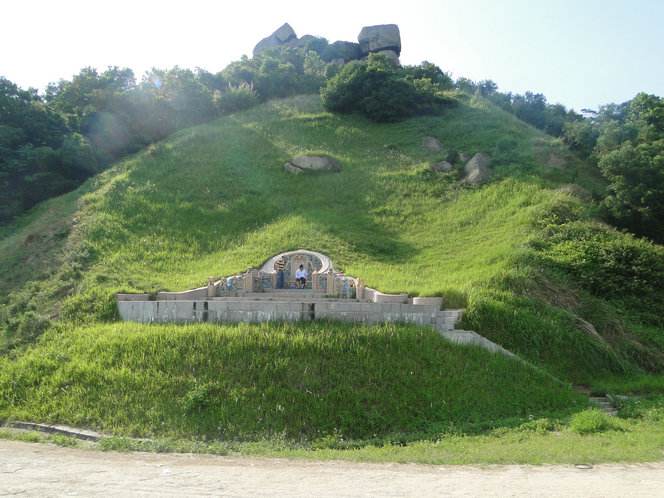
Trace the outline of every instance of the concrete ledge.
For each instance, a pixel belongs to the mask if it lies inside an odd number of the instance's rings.
[[[157,300],[205,300],[207,297],[207,287],[201,287],[196,289],[180,292],[159,292],[157,295]]]
[[[372,289],[373,291],[373,297],[372,301],[375,303],[408,303],[408,294],[385,294],[378,291]]]
[[[7,422],[5,425],[12,428],[28,430],[33,430],[53,434],[63,435],[89,441],[97,441],[102,438],[102,435],[93,431],[74,428],[67,426],[42,424],[30,422],[15,421],[13,422]]]
[[[126,302],[131,301],[149,301],[150,298],[149,294],[133,294],[118,293],[116,296],[117,300]]]
[[[444,338],[458,345],[468,345],[477,346],[494,353],[501,354],[509,357],[516,358],[514,354],[501,346],[480,335],[473,331],[458,330],[439,332]]]
[[[421,305],[432,306],[439,310],[442,308],[443,302],[443,297],[412,297],[412,305]]]

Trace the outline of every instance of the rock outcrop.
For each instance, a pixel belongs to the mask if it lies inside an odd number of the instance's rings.
[[[375,52],[389,51],[395,52],[398,58],[401,52],[401,41],[399,27],[395,24],[388,24],[384,25],[379,25],[363,27],[358,37],[359,44],[363,55]]]
[[[435,172],[448,172],[453,170],[454,166],[450,163],[447,161],[442,161],[431,165],[430,169]]]
[[[293,158],[284,165],[284,170],[290,173],[297,174],[308,172],[341,172],[341,165],[337,160],[332,157],[323,155],[301,155]]]
[[[336,41],[328,46],[324,54],[328,60],[337,60],[341,59],[345,62],[353,60],[359,60],[362,56],[362,52],[359,44],[346,41]]]
[[[268,37],[262,39],[253,49],[253,57],[271,49],[281,47],[309,47],[319,53],[326,62],[344,63],[365,57],[370,53],[380,53],[386,56],[396,64],[399,64],[399,56],[401,52],[401,43],[399,27],[395,24],[378,25],[363,27],[358,37],[359,43],[344,41],[336,41],[328,45],[325,39],[309,35],[298,38],[294,30],[288,23],[285,23]]]
[[[464,184],[477,185],[484,183],[490,179],[491,175],[491,171],[489,168],[491,160],[489,156],[483,153],[477,153],[468,161],[464,167],[465,175],[463,179]]]
[[[253,50],[253,55],[255,56],[267,50],[284,45],[297,40],[297,36],[294,30],[288,23],[285,23],[269,36],[260,40]]]
[[[428,152],[438,152],[442,151],[443,147],[439,140],[434,137],[428,136],[423,138],[422,143],[422,147]]]

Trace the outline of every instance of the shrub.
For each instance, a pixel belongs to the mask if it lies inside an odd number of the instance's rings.
[[[18,321],[18,324],[16,328],[16,340],[20,343],[25,343],[32,342],[44,332],[49,327],[51,323],[49,319],[33,311],[28,311],[22,315]]]
[[[258,99],[255,90],[248,84],[244,83],[235,87],[231,87],[225,92],[216,96],[216,104],[221,113],[227,114],[240,111],[252,107],[258,103]]]
[[[582,285],[597,295],[618,297],[627,295],[647,297],[654,297],[664,293],[664,249],[651,243],[617,231],[601,224],[591,224],[584,222],[571,222],[562,226],[552,238],[553,244],[548,251],[548,256],[563,269],[571,273],[580,281]]]
[[[589,434],[608,431],[611,430],[622,430],[622,425],[618,420],[595,408],[593,408],[577,413],[572,416],[570,423],[570,429],[575,432],[581,434]]]
[[[381,122],[397,121],[415,115],[439,113],[451,101],[440,94],[441,87],[428,78],[413,79],[408,71],[395,65],[385,56],[372,53],[366,61],[355,61],[348,64],[335,76],[328,81],[321,91],[324,107],[331,111],[343,113],[359,112],[374,121]]]
[[[65,300],[62,307],[60,317],[65,320],[82,323],[90,323],[96,321],[114,321],[118,319],[118,314],[115,293],[108,290],[93,289],[86,292],[74,295]]]

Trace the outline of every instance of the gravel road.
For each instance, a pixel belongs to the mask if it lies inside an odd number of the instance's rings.
[[[584,471],[571,466],[439,466],[404,464],[363,464],[344,462],[319,462],[279,459],[237,458],[181,454],[110,453],[10,441],[0,441],[0,496],[208,496],[239,497],[432,497],[436,496],[565,497],[664,497],[664,463],[630,465],[622,464],[600,465]]]

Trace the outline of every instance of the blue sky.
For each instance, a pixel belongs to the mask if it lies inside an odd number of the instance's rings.
[[[550,0],[546,2],[519,0],[491,1],[487,0],[359,1],[340,0],[325,2],[295,0],[234,2],[191,0],[185,1],[154,0],[74,1],[31,0],[4,4],[0,33],[0,74],[25,87],[44,88],[48,82],[70,77],[83,66],[103,67],[115,65],[132,67],[138,75],[150,67],[200,67],[215,72],[243,54],[250,54],[255,43],[287,20],[300,36],[309,33],[335,39],[355,40],[363,25],[397,22],[402,32],[402,62],[410,64],[430,60],[455,76],[495,80],[502,91],[537,91],[545,94],[550,102],[559,102],[577,109],[628,100],[641,90],[664,96],[664,0]]]

